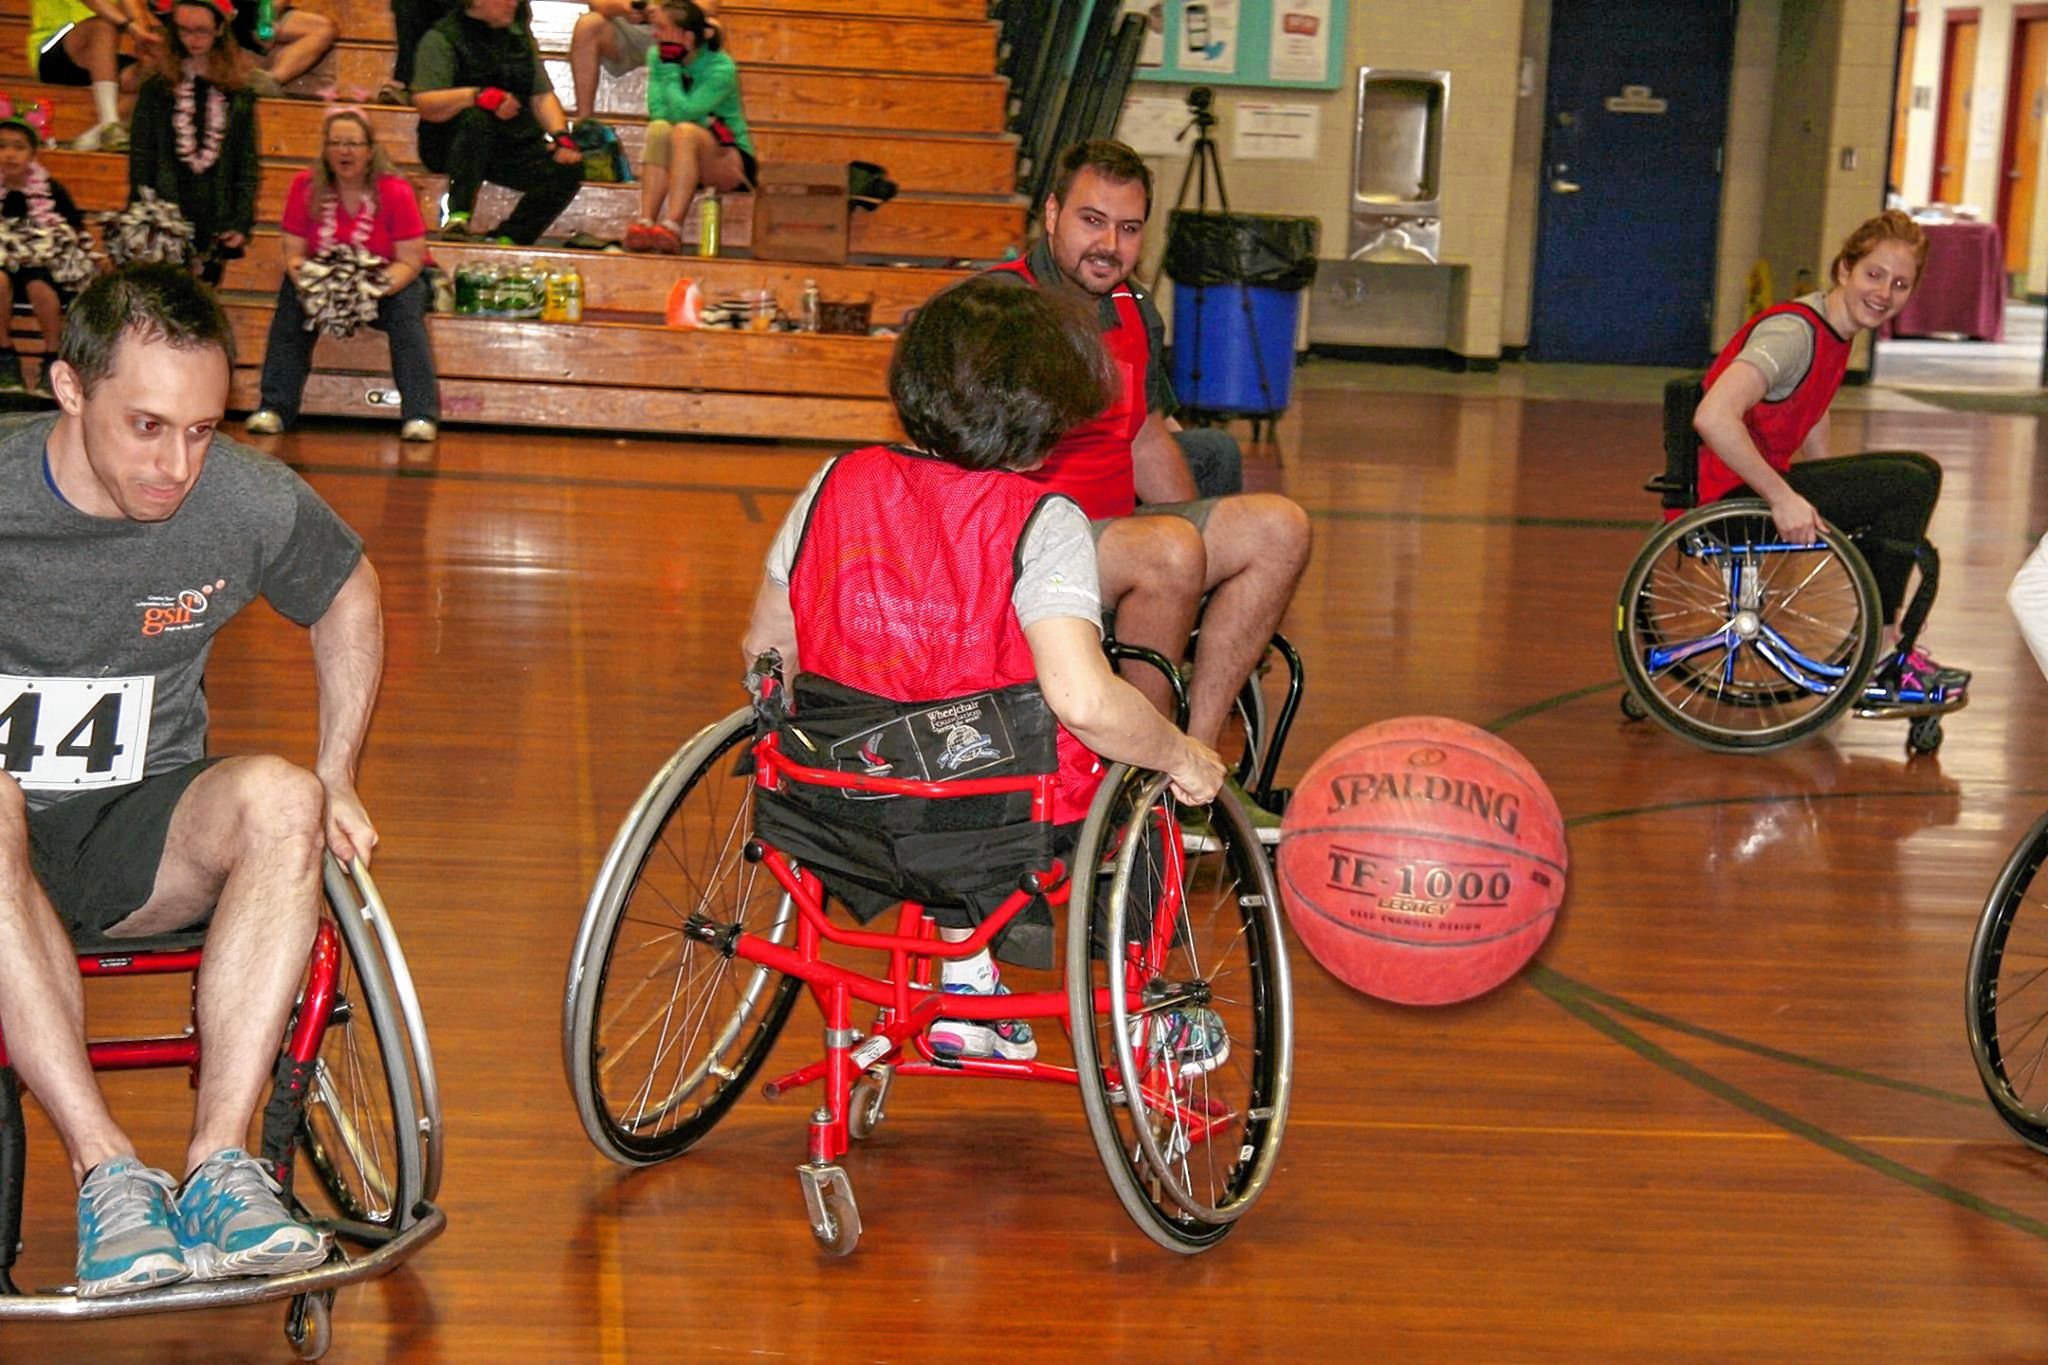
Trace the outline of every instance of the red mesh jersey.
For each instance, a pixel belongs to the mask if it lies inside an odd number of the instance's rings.
[[[1813,326],[1816,350],[1806,376],[1790,396],[1780,402],[1760,401],[1746,413],[1743,420],[1759,452],[1780,474],[1787,470],[1803,442],[1824,415],[1844,379],[1852,342],[1836,334],[1825,318],[1803,302],[1788,302],[1765,310],[1745,324],[1722,351],[1706,375],[1704,386],[1709,389],[1740,353],[1754,328],[1766,318],[1789,313],[1803,318]],[[1697,499],[1701,505],[1723,498],[1744,482],[1704,443],[1700,449]]]
[[[896,701],[913,702],[951,698],[1036,680],[1035,667],[1011,601],[1019,541],[1046,491],[1013,473],[972,471],[896,448],[877,446],[849,452],[833,464],[814,501],[791,569],[790,588],[800,667],[835,682]],[[1059,782],[1053,812],[1057,824],[1082,819],[1100,779],[1101,762],[1062,727],[1057,736]]]

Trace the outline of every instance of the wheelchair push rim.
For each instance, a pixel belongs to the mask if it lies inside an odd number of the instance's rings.
[[[1209,839],[1185,841],[1164,778],[1113,766],[1079,840],[1074,867],[1096,870],[1089,893],[1071,900],[1066,965],[1074,1052],[1089,1129],[1119,1200],[1149,1238],[1172,1250],[1191,1254],[1215,1244],[1260,1197],[1275,1169],[1291,1089],[1292,995],[1270,866],[1242,809],[1226,793],[1208,810]],[[1166,1040],[1162,1015],[1177,1004],[1213,1009],[1223,1018],[1231,1053],[1213,1070],[1189,1074]],[[1124,944],[1128,927],[1144,948],[1103,957],[1095,943]]]
[[[440,1165],[439,1098],[418,1003],[380,896],[364,870],[345,871],[329,856],[324,871],[325,887],[343,950],[337,978],[335,1005],[307,1083],[298,1144],[336,1216],[336,1228],[362,1239],[381,1240],[412,1226],[438,1189]]]
[[[1844,535],[1828,527],[1811,547],[1782,543],[1762,499],[1731,499],[1698,508],[1659,529],[1639,553],[1624,579],[1616,611],[1615,646],[1626,686],[1645,711],[1664,728],[1706,748],[1731,752],[1771,750],[1798,742],[1834,722],[1860,699],[1878,656],[1879,612],[1876,586],[1862,555]]]
[[[793,938],[795,907],[764,868],[742,856],[752,832],[751,777],[733,771],[753,733],[753,712],[745,707],[699,732],[658,771],[622,824],[593,887],[579,930],[564,1001],[564,1063],[585,1130],[598,1148],[622,1164],[645,1165],[681,1154],[711,1129],[738,1098],[770,1053],[799,992],[800,982],[685,935],[684,922],[693,912],[785,945]]]
[[[1987,900],[1972,942],[1966,981],[1965,1015],[1968,1037],[1980,1080],[1999,1117],[2029,1146],[2048,1153],[2048,885],[2036,890],[2037,875],[2048,854],[2048,813],[2037,819],[2009,856]]]

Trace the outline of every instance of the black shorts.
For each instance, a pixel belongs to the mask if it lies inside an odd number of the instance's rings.
[[[30,286],[37,283],[49,285],[57,294],[61,303],[69,303],[70,293],[57,284],[47,269],[39,267],[26,267],[22,269],[4,272],[15,303],[27,302],[27,292]]]
[[[39,54],[37,65],[37,79],[43,83],[70,86],[87,86],[91,84],[91,74],[74,61],[64,49],[63,39],[76,24],[59,31]],[[117,69],[124,69],[134,64],[137,59],[127,54],[118,54]]]
[[[173,813],[190,783],[219,759],[207,758],[116,788],[74,796],[28,815],[32,868],[72,937],[97,937],[141,907],[151,896]]]

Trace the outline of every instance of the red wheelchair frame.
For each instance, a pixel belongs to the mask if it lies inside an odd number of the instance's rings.
[[[1051,774],[921,781],[806,766],[788,757],[772,729],[757,738],[751,709],[705,727],[657,773],[617,834],[587,906],[568,976],[563,1039],[570,1084],[589,1136],[613,1160],[639,1166],[679,1156],[714,1126],[767,1059],[801,981],[823,1014],[825,1055],[764,1084],[768,1098],[822,1082],[799,1174],[813,1235],[829,1253],[850,1253],[862,1231],[849,1182],[836,1161],[879,1124],[896,1074],[1053,1082],[1077,1086],[1096,1147],[1121,1202],[1152,1240],[1184,1254],[1211,1247],[1256,1200],[1273,1173],[1291,1079],[1291,995],[1271,869],[1243,812],[1225,791],[1210,808],[1207,847],[1193,855],[1162,777],[1111,767],[1072,856],[1027,873],[964,941],[945,942],[926,903],[898,901],[893,932],[835,925],[827,909],[829,875],[794,862],[752,826],[752,800],[792,783],[867,795],[936,799],[1028,794],[1032,821],[1050,822],[1055,778]],[[932,963],[979,955],[1038,898],[1067,910],[1066,983],[1058,990],[986,996],[943,993]],[[1075,1064],[945,1056],[931,1049],[926,1031],[941,1016],[958,1020],[1055,1019],[1072,1044]],[[1184,1051],[1164,1012],[1217,1004],[1250,1016],[1227,1027],[1229,1053],[1204,1059]],[[887,969],[874,975],[824,959],[827,945],[884,954]],[[1215,891],[1200,927],[1190,888]],[[721,992],[737,991],[735,1011],[721,1023]],[[1210,992],[1210,978],[1234,973],[1228,995]],[[865,1034],[852,1017],[864,1005],[877,1012]],[[722,964],[751,963],[745,985]],[[1138,921],[1125,907],[1139,893],[1147,898]],[[658,883],[675,872],[682,878],[673,897]],[[1146,860],[1145,891],[1134,891],[1139,860]],[[1110,963],[1096,944],[1123,943]],[[1076,897],[1072,868],[1090,869]],[[692,870],[686,860],[702,853],[713,865]],[[755,921],[774,905],[774,926]]]
[[[443,1231],[446,1216],[431,1203],[439,1184],[439,1098],[411,980],[389,924],[389,913],[365,869],[343,872],[330,856],[323,872],[332,915],[321,917],[309,955],[306,978],[287,1026],[262,1122],[258,1153],[299,1215],[373,1249],[353,1259],[336,1248],[319,1268],[274,1277],[179,1283],[158,1289],[85,1300],[68,1291],[23,1293],[11,1277],[19,1251],[26,1140],[20,1080],[0,1039],[0,1320],[80,1320],[289,1300],[285,1333],[303,1359],[317,1359],[331,1340],[330,1310],[336,1289],[384,1274]],[[126,940],[98,939],[76,953],[81,977],[99,979],[198,974],[203,962],[203,934],[198,931]],[[186,1068],[195,1089],[203,1052],[196,1016],[196,980],[192,1015],[182,1033],[87,1041],[87,1058],[94,1072]],[[342,1031],[360,1028],[382,1056],[387,1099],[366,1104],[348,1090],[357,1078],[328,1075],[321,1050]],[[293,1195],[294,1151],[302,1143],[338,1217],[315,1219]],[[306,1114],[310,1100],[328,1112],[325,1144]],[[372,1187],[387,1199],[373,1202],[356,1186]],[[359,1131],[382,1124],[390,1133]]]

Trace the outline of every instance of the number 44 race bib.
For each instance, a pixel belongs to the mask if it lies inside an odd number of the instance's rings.
[[[24,789],[74,791],[110,787],[140,780],[147,755],[154,677],[96,678],[34,678],[0,674],[0,763]]]

